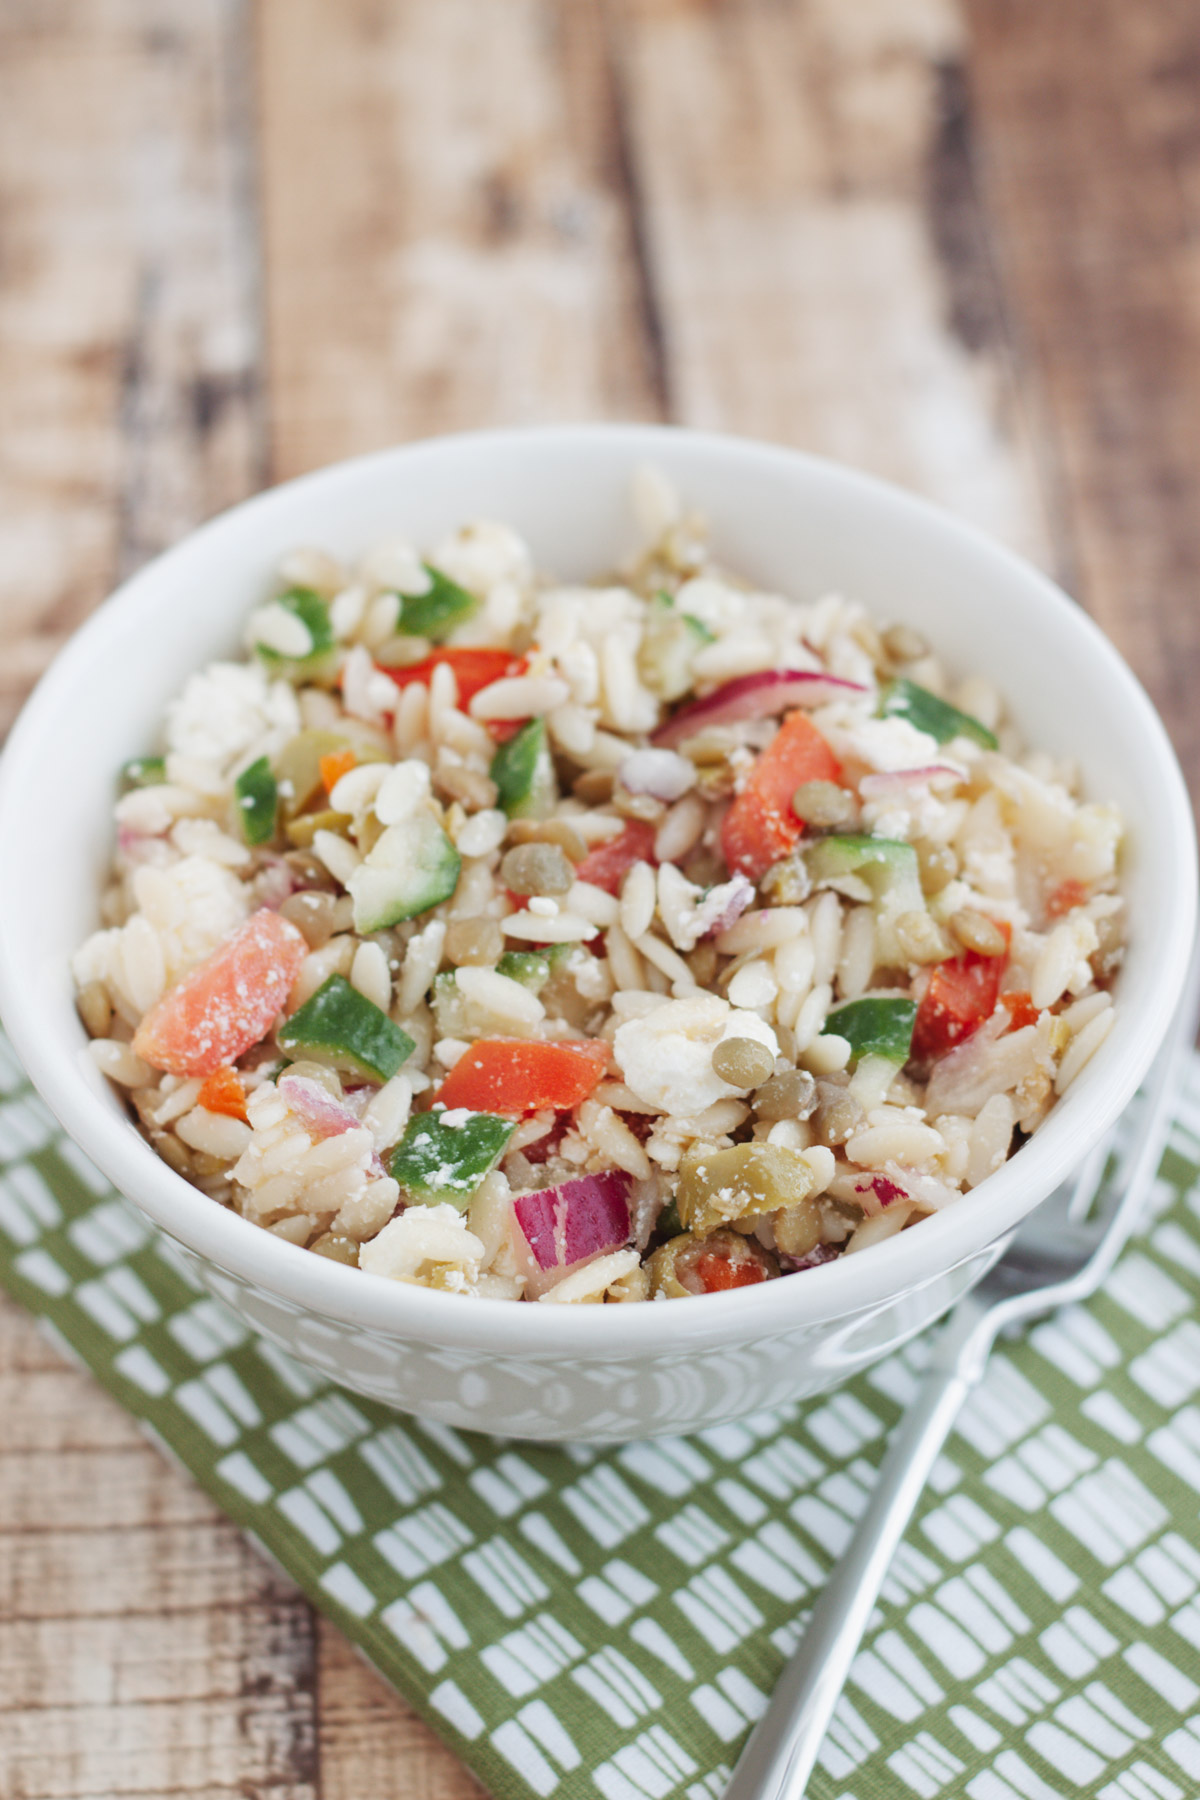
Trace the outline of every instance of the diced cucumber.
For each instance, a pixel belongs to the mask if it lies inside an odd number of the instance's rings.
[[[691,664],[696,652],[706,644],[715,641],[713,633],[695,616],[678,612],[672,596],[661,590],[649,603],[642,643],[638,657],[639,674],[647,687],[665,701],[681,698],[692,686]]]
[[[421,913],[448,898],[455,891],[461,866],[461,856],[431,811],[418,811],[398,824],[387,828],[345,885],[354,900],[354,927],[361,935],[380,930]]]
[[[506,951],[500,957],[496,965],[497,973],[519,982],[524,986],[535,992],[548,981],[551,973],[551,964],[547,956],[536,952],[522,952]]]
[[[446,1202],[463,1211],[493,1165],[503,1153],[517,1125],[515,1120],[488,1113],[450,1114],[438,1109],[411,1120],[391,1159],[390,1173],[398,1182],[410,1203],[435,1204]]]
[[[548,816],[557,800],[557,789],[544,718],[530,719],[511,739],[497,749],[490,766],[490,775],[498,790],[498,804],[512,818],[539,818]]]
[[[121,776],[122,791],[162,784],[166,781],[166,767],[165,758],[160,756],[134,758],[122,765]]]
[[[432,565],[425,562],[424,567],[432,583],[427,592],[419,596],[401,595],[401,613],[397,629],[402,633],[441,641],[457,626],[473,615],[479,607],[479,600]]]
[[[909,1058],[917,1005],[910,997],[864,996],[837,1007],[828,1013],[822,1035],[834,1034],[845,1038],[851,1045],[851,1067],[855,1066],[865,1056],[879,1056],[901,1067]]]
[[[442,971],[435,977],[432,987],[432,1004],[438,1038],[465,1038],[472,1035],[468,1022],[467,1004],[457,985],[455,970]]]
[[[326,671],[336,659],[337,647],[327,602],[312,589],[296,587],[276,597],[275,603],[293,614],[306,627],[312,646],[302,657],[288,657],[261,642],[255,648],[260,658],[272,671],[287,678],[309,680]]]
[[[956,708],[929,691],[906,679],[896,679],[887,684],[882,691],[878,716],[897,716],[905,718],[917,729],[944,743],[960,736],[968,737],[986,749],[995,750],[999,748],[997,738],[982,722]]]
[[[414,1041],[375,1004],[359,993],[341,974],[332,975],[277,1031],[278,1043],[294,1060],[306,1055],[366,1079],[386,1082],[395,1074],[414,1048]]]
[[[275,834],[278,803],[277,783],[268,759],[264,755],[244,769],[236,778],[235,787],[237,809],[243,837],[248,845],[260,845],[270,841]]]
[[[306,729],[289,738],[275,758],[276,773],[285,821],[301,814],[324,788],[320,766],[322,757],[353,749],[358,762],[384,760],[383,753],[333,730]]]
[[[859,835],[820,838],[806,849],[805,856],[814,883],[828,883],[852,875],[864,881],[872,893],[879,963],[886,966],[904,966],[909,958],[897,939],[896,923],[905,913],[926,912],[916,852],[911,844],[903,841]]]

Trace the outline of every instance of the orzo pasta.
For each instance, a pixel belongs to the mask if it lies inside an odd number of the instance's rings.
[[[164,749],[128,765],[116,810],[117,852],[99,929],[73,958],[79,1006],[99,1069],[122,1090],[150,1144],[213,1202],[315,1253],[385,1276],[465,1295],[570,1303],[682,1297],[770,1280],[876,1244],[988,1178],[1034,1129],[1107,1035],[1124,930],[1115,809],[1080,797],[1073,768],[1023,748],[986,679],[946,668],[917,632],[833,594],[806,603],[762,592],[713,561],[701,526],[656,477],[638,493],[648,546],[622,572],[576,587],[539,575],[521,538],[503,523],[469,525],[423,558],[407,540],[375,546],[353,570],[320,551],[295,551],[248,622],[246,657],[202,668],[167,709]]]

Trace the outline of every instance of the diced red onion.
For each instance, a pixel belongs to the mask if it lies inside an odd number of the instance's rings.
[[[859,784],[860,793],[863,799],[879,798],[928,784],[938,778],[950,778],[960,781],[964,778],[964,772],[960,766],[951,764],[937,764],[915,768],[874,772],[862,778]]]
[[[297,888],[296,873],[283,857],[273,853],[268,853],[264,856],[262,866],[255,880],[254,889],[259,906],[276,912]]]
[[[292,1112],[310,1134],[321,1141],[360,1127],[361,1121],[346,1107],[332,1097],[320,1083],[307,1077],[284,1073],[277,1082],[277,1090]]]
[[[733,925],[753,902],[756,891],[754,884],[741,872],[734,874],[728,881],[709,890],[698,904],[694,921],[698,940],[715,935]]]
[[[695,766],[690,760],[667,748],[648,747],[636,750],[617,769],[617,782],[631,794],[645,794],[670,804],[680,798],[695,784],[696,776]]]
[[[855,1177],[850,1184],[856,1196],[868,1214],[873,1215],[898,1200],[907,1200],[912,1197],[906,1184],[880,1172],[868,1172]]]
[[[526,1295],[534,1300],[576,1268],[628,1243],[630,1235],[629,1196],[632,1178],[620,1170],[584,1177],[517,1196],[513,1202],[513,1240],[517,1258],[526,1275]]]
[[[861,684],[823,672],[787,670],[756,672],[730,681],[676,712],[651,735],[656,746],[671,747],[706,729],[721,725],[769,717],[792,708],[820,706],[830,701],[866,695],[870,691]]]
[[[803,1272],[837,1259],[842,1253],[842,1246],[822,1243],[801,1257],[780,1256],[780,1262],[788,1273]]]

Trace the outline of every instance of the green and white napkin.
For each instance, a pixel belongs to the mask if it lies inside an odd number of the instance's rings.
[[[692,1436],[606,1450],[535,1448],[422,1424],[335,1389],[257,1339],[185,1274],[172,1251],[60,1133],[0,1039],[0,1277],[253,1535],[502,1800],[558,1795],[565,1800],[717,1800],[740,1747],[865,1499],[888,1432],[917,1384],[928,1345],[923,1339],[833,1395]],[[810,1787],[817,1800],[1057,1800],[1195,1800],[1200,1775],[1200,1062],[1189,1064],[1145,1236],[1128,1250],[1102,1295],[1003,1347],[952,1440],[890,1577]]]

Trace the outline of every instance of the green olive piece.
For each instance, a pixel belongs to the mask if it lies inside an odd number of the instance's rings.
[[[684,1233],[669,1240],[655,1251],[644,1265],[649,1281],[649,1299],[688,1297],[692,1291],[683,1285],[676,1272],[677,1261],[684,1252],[693,1248],[697,1242],[690,1233]]]
[[[692,1231],[703,1236],[734,1220],[771,1212],[803,1203],[814,1187],[814,1173],[799,1153],[780,1145],[752,1142],[717,1151],[695,1153],[683,1162],[676,1199],[681,1221]]]

